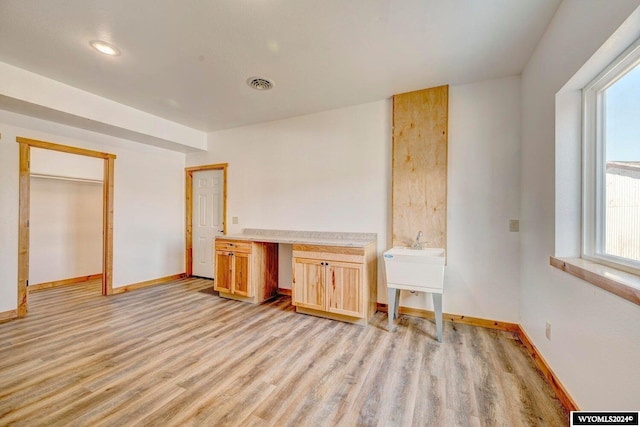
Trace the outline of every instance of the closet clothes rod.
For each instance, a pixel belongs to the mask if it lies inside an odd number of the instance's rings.
[[[70,181],[83,182],[90,183],[103,184],[103,180],[91,179],[87,178],[71,177],[57,175],[33,173],[29,175],[34,178],[53,179],[57,180]]]

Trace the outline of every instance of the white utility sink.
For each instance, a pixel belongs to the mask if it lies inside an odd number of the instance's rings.
[[[432,293],[434,305],[438,341],[442,342],[442,298],[444,277],[445,255],[445,250],[441,248],[414,249],[405,247],[396,247],[384,252],[383,256],[385,265],[389,302],[389,333],[393,327],[393,320],[397,318],[399,297],[400,290],[403,290]]]

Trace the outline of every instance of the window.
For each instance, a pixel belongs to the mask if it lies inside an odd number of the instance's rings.
[[[584,89],[583,94],[584,109],[583,156],[583,257],[629,271],[640,275],[640,40],[638,40]]]

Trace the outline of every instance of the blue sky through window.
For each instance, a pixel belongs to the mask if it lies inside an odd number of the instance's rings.
[[[636,65],[632,70],[607,89],[605,97],[606,119],[606,161],[640,161],[640,65]]]

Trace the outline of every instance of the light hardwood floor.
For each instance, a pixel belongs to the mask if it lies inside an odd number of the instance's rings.
[[[98,282],[45,290],[30,294],[28,317],[0,325],[0,425],[181,426],[187,425],[210,426],[234,425],[243,426],[503,426],[566,426],[569,418],[523,347],[510,333],[445,322],[443,345],[434,341],[435,325],[430,321],[403,315],[394,334],[386,332],[386,313],[377,313],[367,327],[296,314],[287,296],[259,306],[219,298],[200,291],[213,283],[202,279],[186,279],[109,297],[101,297]]]

